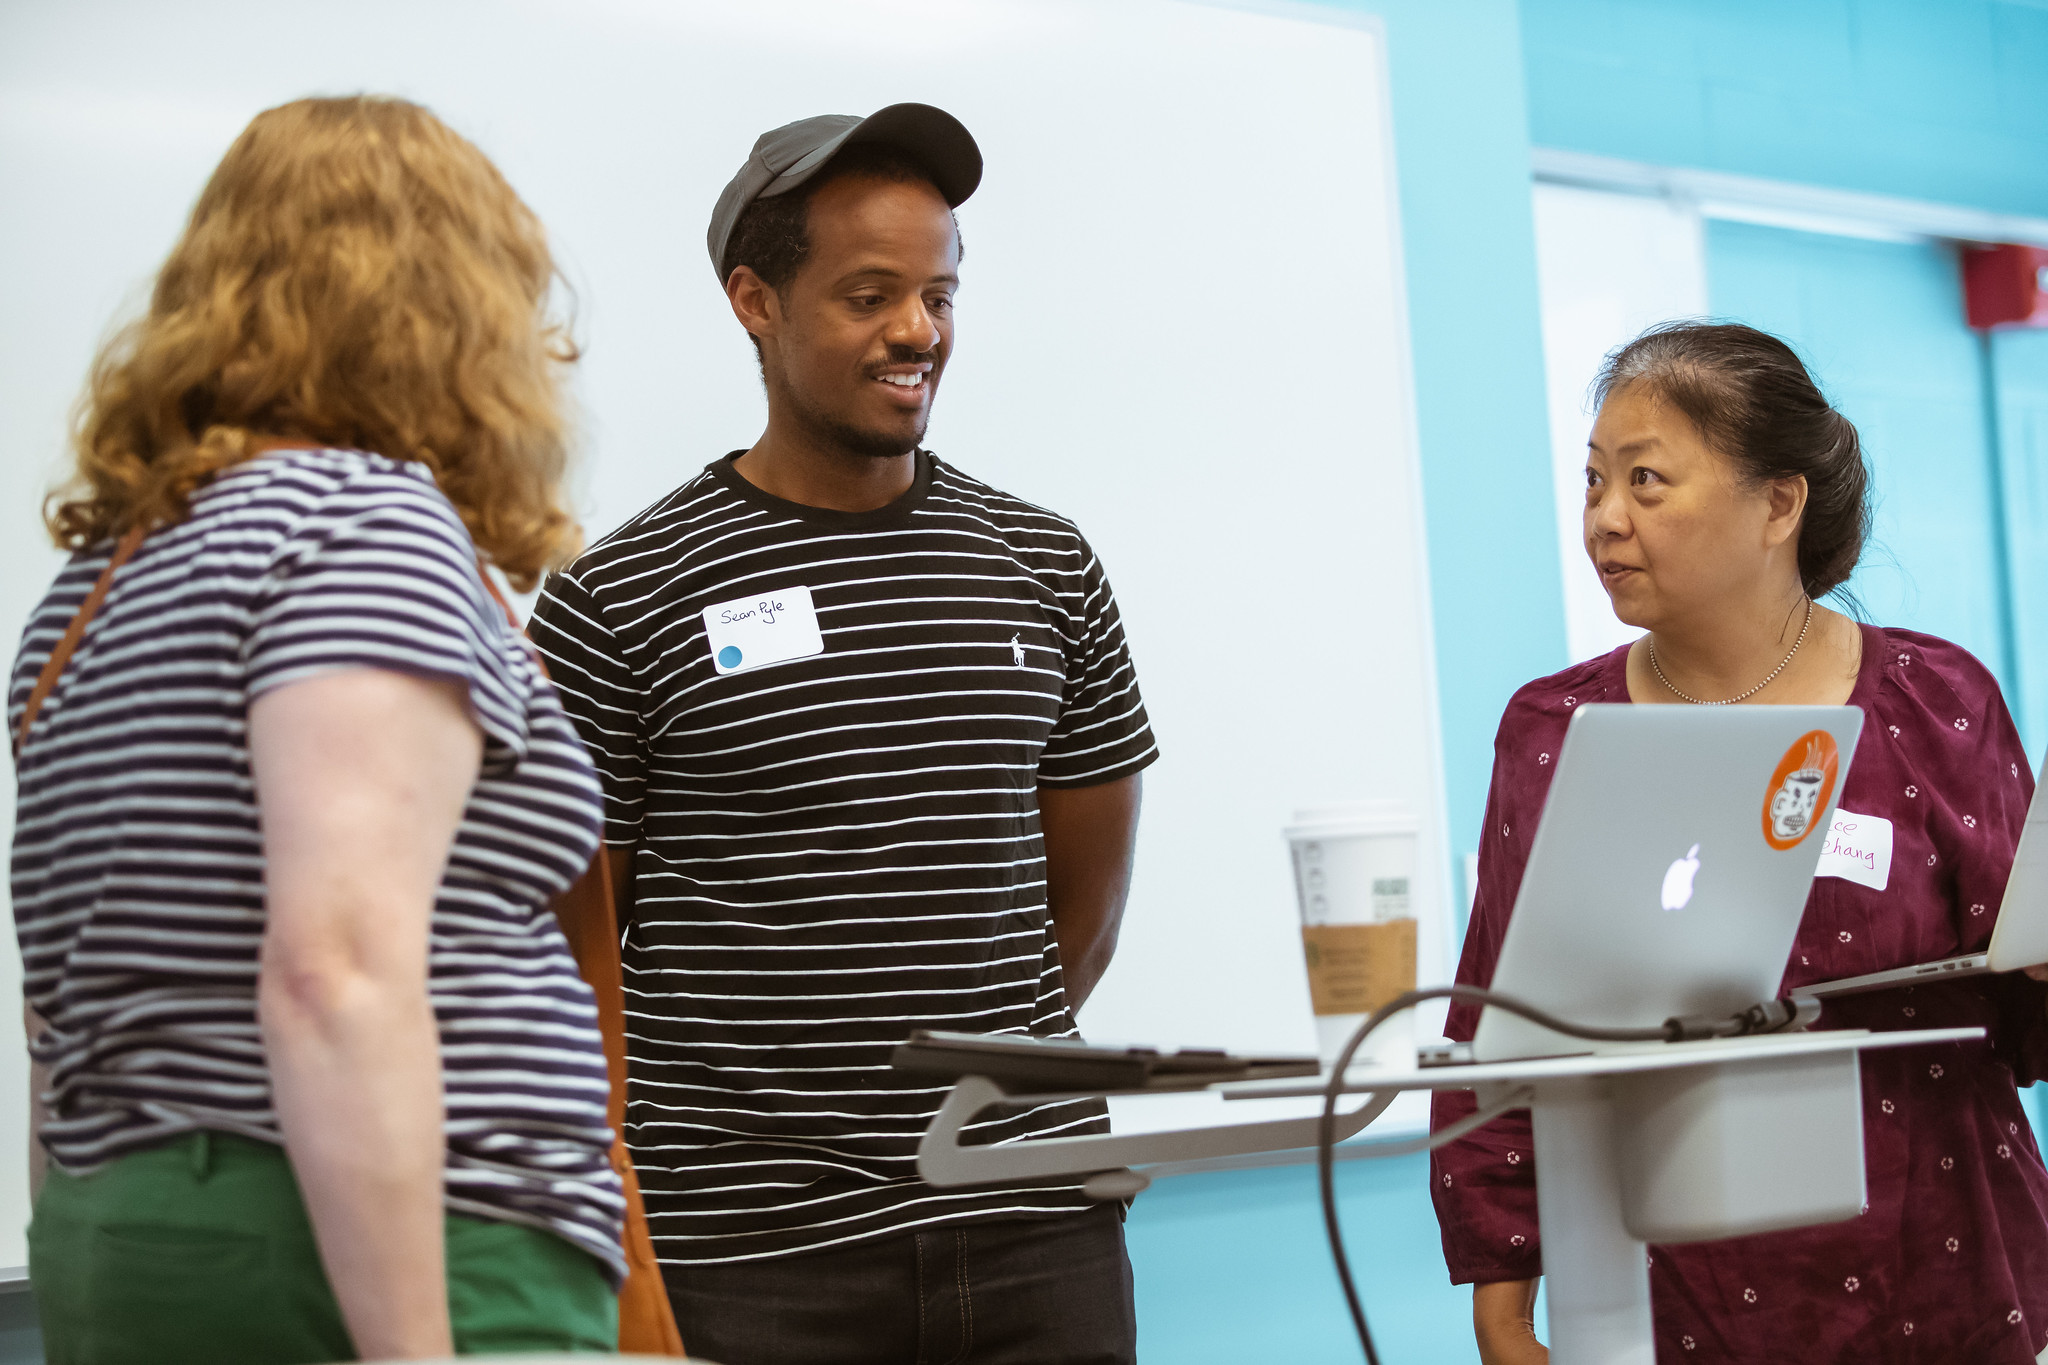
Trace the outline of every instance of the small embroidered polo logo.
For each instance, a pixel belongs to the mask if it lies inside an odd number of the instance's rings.
[[[1010,643],[1014,666],[1020,669],[1026,667],[1025,653],[1021,643],[1021,633],[1014,635]]]

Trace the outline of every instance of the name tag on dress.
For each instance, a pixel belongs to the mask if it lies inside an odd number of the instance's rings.
[[[721,676],[822,653],[824,646],[810,589],[802,585],[754,594],[709,606],[702,611],[714,668]]]
[[[1893,852],[1894,826],[1887,818],[1860,814],[1838,807],[1816,869],[1815,876],[1835,876],[1881,891],[1886,889]]]

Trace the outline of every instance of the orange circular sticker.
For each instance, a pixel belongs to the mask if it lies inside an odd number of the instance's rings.
[[[1773,849],[1786,850],[1797,845],[1815,829],[1833,794],[1838,772],[1838,749],[1832,737],[1826,730],[1814,730],[1800,737],[1785,753],[1773,774],[1762,813],[1762,829],[1766,841]]]

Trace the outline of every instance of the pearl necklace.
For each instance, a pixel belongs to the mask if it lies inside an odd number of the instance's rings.
[[[1802,644],[1812,620],[1814,605],[1809,597],[1802,628],[1792,648],[1776,668],[1759,683],[1737,696],[1721,701],[1706,701],[1691,696],[1679,690],[1664,674],[1658,662],[1653,635],[1648,641],[1648,657],[1655,675],[1667,689],[1682,700],[1695,705],[1724,706],[1741,702],[1769,685],[1790,663]]]

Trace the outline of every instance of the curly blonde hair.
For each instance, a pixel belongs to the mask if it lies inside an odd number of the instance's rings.
[[[258,453],[263,438],[360,449],[424,465],[459,512],[481,552],[523,591],[577,553],[581,530],[562,503],[570,424],[561,382],[578,350],[548,309],[556,271],[541,224],[483,153],[421,107],[401,100],[367,96],[301,100],[259,113],[224,156],[156,280],[147,313],[109,340],[96,359],[74,423],[75,476],[46,505],[46,524],[60,546],[78,550],[130,529],[181,521],[192,494],[218,472]]]

